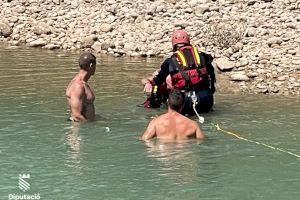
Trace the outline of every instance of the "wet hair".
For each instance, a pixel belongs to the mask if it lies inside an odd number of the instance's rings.
[[[91,63],[92,64],[95,65],[96,63],[96,58],[93,54],[88,52],[85,52],[81,54],[79,58],[79,65],[81,69],[85,69],[89,67]]]
[[[184,95],[180,90],[176,89],[172,91],[169,96],[168,100],[168,104],[171,109],[177,111],[178,113],[181,109],[184,103]]]

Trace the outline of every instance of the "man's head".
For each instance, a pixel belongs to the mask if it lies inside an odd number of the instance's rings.
[[[181,45],[190,44],[190,39],[188,33],[184,30],[175,30],[172,35],[172,43],[173,49],[176,49],[176,46]]]
[[[88,52],[85,52],[81,54],[79,58],[79,63],[80,69],[83,69],[90,72],[92,73],[90,74],[94,74],[96,65],[96,58],[93,54]]]
[[[184,102],[184,95],[180,90],[176,89],[174,90],[169,94],[168,103],[169,107],[173,110],[178,111],[176,112],[180,112],[183,106]]]

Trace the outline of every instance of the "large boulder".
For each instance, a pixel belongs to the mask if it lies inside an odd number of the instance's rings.
[[[40,23],[35,24],[33,28],[33,32],[38,35],[46,34],[50,34],[52,32],[51,29],[51,28],[48,24],[43,22],[38,22]]]
[[[88,36],[82,39],[81,44],[82,42],[82,48],[88,48],[92,47],[92,46],[97,40],[98,39],[96,35],[92,35]]]
[[[230,80],[235,81],[249,81],[250,80],[248,76],[247,75],[240,72],[235,73],[231,74],[230,79]]]
[[[97,53],[101,52],[101,43],[98,41],[94,42],[94,44],[90,47]]]
[[[222,58],[218,58],[214,61],[217,68],[221,71],[230,71],[235,67],[235,63],[231,61],[226,57],[220,57]]]
[[[0,21],[0,36],[9,37],[12,33],[13,31],[11,27],[6,23]]]
[[[45,39],[41,38],[38,39],[33,41],[28,44],[29,47],[41,47],[46,45],[47,43],[47,41]]]

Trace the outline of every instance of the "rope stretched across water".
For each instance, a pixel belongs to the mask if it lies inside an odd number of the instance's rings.
[[[220,128],[219,124],[213,124],[217,129],[217,130],[222,132],[233,136],[239,139],[249,142],[264,146],[271,149],[283,152],[289,154],[298,158],[300,158],[300,155],[294,153],[280,148],[276,147],[260,142],[255,141],[242,137],[235,133],[229,131],[223,130],[225,129]]]
[[[269,145],[264,143],[251,140],[240,136],[236,134],[225,130],[221,128],[220,128],[219,124],[213,124],[217,129],[219,131],[226,133],[235,137],[242,140],[253,143],[264,146],[271,149],[276,150],[289,154],[298,158],[300,158],[300,155],[294,153],[280,148]],[[193,108],[198,118],[198,120],[200,123],[204,123],[204,117],[200,116],[197,111],[196,108],[197,101],[194,95],[194,99],[192,96],[193,106]]]

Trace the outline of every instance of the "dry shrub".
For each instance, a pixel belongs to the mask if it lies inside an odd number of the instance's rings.
[[[204,33],[206,37],[208,44],[206,45],[212,45],[219,48],[220,49],[226,49],[234,45],[238,42],[242,40],[245,31],[245,27],[244,25],[239,23],[231,24],[221,23],[217,23],[219,24],[215,24],[207,25],[204,30]]]

